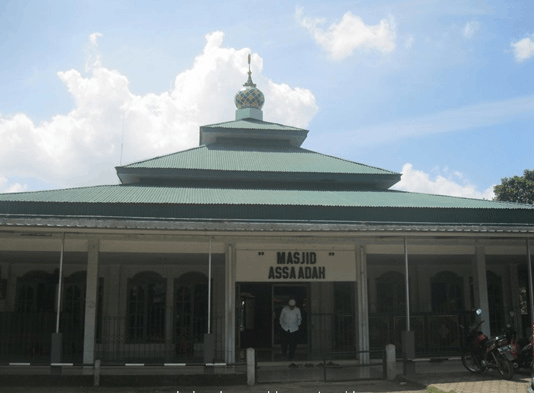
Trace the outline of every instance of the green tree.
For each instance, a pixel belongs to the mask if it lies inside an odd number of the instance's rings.
[[[494,186],[495,200],[501,201],[515,202],[529,204],[534,204],[534,170],[525,169],[523,176],[515,176],[511,178],[501,178],[501,185]]]

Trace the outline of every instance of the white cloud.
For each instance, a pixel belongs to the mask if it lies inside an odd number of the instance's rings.
[[[130,91],[128,78],[116,70],[110,70],[101,64],[96,39],[102,35],[96,32],[89,37],[88,76],[74,69],[59,72],[58,76],[74,100],[74,107],[69,113],[56,115],[47,121],[35,125],[28,114],[20,113],[10,116],[0,116],[0,192],[23,190],[25,186],[15,184],[14,178],[33,178],[62,187],[80,185],[89,185],[118,182],[113,167],[120,164],[121,150],[124,128],[124,149],[122,163],[124,164],[197,146],[199,125],[233,120],[235,111],[233,96],[246,80],[248,49],[222,48],[224,33],[217,32],[206,35],[206,44],[201,54],[196,57],[191,68],[177,75],[170,91],[159,94],[135,95]],[[277,83],[262,75],[263,62],[259,55],[253,54],[252,66],[253,80],[265,94],[264,120],[306,128],[318,109],[313,94],[308,90]]]
[[[481,199],[493,199],[494,195],[493,190],[493,186],[483,191],[478,191],[475,186],[465,179],[462,173],[458,172],[451,173],[446,167],[444,170],[436,169],[437,174],[433,178],[428,174],[423,171],[414,169],[412,164],[406,163],[402,169],[402,177],[400,182],[396,184],[393,188],[406,191],[424,193],[462,197]]]
[[[511,43],[511,47],[513,48],[514,56],[516,61],[521,62],[530,58],[534,55],[534,42],[531,40],[534,39],[534,34],[533,36],[524,38],[514,43]]]
[[[97,32],[90,34],[89,38],[90,44],[95,45],[97,45],[97,40],[98,38],[104,36],[100,33]]]
[[[469,39],[473,38],[475,34],[479,31],[480,27],[480,23],[477,21],[470,21],[469,23],[468,21],[464,27],[463,32],[464,37],[468,38]]]
[[[85,67],[85,71],[88,72],[95,68],[101,67],[101,58],[98,49],[97,39],[104,36],[100,33],[96,32],[89,35],[89,43],[86,49],[87,57]]]
[[[0,191],[6,193],[22,192],[27,190],[28,186],[24,184],[16,183],[9,182],[7,178],[5,177],[0,176]]]
[[[409,49],[413,47],[415,40],[414,36],[412,35],[411,35],[407,37],[404,42],[404,47],[407,49]]]
[[[304,17],[302,8],[297,8],[296,17],[298,23],[309,31],[319,46],[326,50],[332,59],[337,61],[342,60],[349,56],[357,49],[372,49],[384,53],[390,53],[395,49],[396,33],[393,18],[383,19],[376,25],[366,25],[361,17],[353,15],[351,12],[346,12],[338,23],[331,24],[326,31],[320,27],[325,23],[325,19]]]

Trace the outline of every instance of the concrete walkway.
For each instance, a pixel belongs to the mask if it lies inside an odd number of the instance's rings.
[[[510,381],[504,381],[490,377],[482,378],[467,374],[461,375],[456,374],[448,376],[436,375],[427,375],[425,380],[420,380],[416,383],[409,381],[373,381],[351,382],[316,383],[311,382],[299,383],[261,384],[251,386],[242,385],[221,387],[182,387],[178,386],[160,387],[131,387],[127,388],[115,387],[52,387],[48,386],[34,387],[0,387],[0,392],[21,393],[166,393],[289,393],[347,393],[356,392],[379,393],[397,392],[412,393],[449,392],[460,393],[526,393],[529,378],[525,375]]]
[[[377,380],[342,382],[274,382],[259,384],[252,386],[243,385],[221,386],[157,386],[129,387],[53,386],[0,386],[0,392],[19,393],[122,393],[252,393],[349,393],[353,392],[384,393],[390,392],[421,393],[439,392],[448,393],[526,393],[530,376],[530,372],[518,372],[511,381],[502,381],[496,372],[492,371],[483,376],[470,373],[464,369],[459,361],[446,361],[444,362],[417,362],[416,367],[416,375],[411,377],[400,377],[395,381]],[[398,363],[398,369],[402,372],[402,364]],[[26,378],[23,374],[19,378]]]
[[[512,380],[508,381],[502,380],[496,370],[490,370],[484,375],[474,374],[467,371],[463,366],[460,360],[450,360],[452,361],[434,362],[416,362],[416,375],[409,377],[402,377],[424,388],[423,392],[430,392],[479,393],[526,393],[530,379],[531,373],[522,370],[517,372]]]

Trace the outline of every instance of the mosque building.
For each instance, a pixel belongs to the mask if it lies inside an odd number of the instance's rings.
[[[370,353],[392,342],[402,348],[402,331],[414,331],[416,356],[458,353],[462,335],[460,327],[477,307],[485,312],[486,333],[499,331],[509,311],[514,311],[519,325],[522,316],[528,320],[527,262],[534,233],[534,206],[391,190],[402,174],[303,149],[308,130],[263,120],[264,95],[253,82],[249,71],[248,80],[235,97],[235,120],[200,127],[199,147],[115,168],[121,184],[19,193],[0,194],[0,363],[43,362],[54,356],[76,364],[91,365],[98,359],[104,364],[213,361],[231,365],[243,360],[244,348],[255,348],[259,359],[279,360],[281,352],[278,313],[294,297],[303,317],[296,358],[309,359],[328,353]]]

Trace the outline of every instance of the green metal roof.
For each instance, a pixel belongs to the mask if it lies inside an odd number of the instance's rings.
[[[283,143],[291,145],[295,147],[300,147],[306,138],[309,130],[264,121],[252,118],[245,118],[216,124],[201,126],[199,136],[199,145],[208,145],[225,141],[238,141],[241,143],[244,141],[260,144],[271,143]]]
[[[407,192],[391,190],[387,191],[321,191],[299,190],[242,189],[168,187],[129,185],[105,185],[100,186],[16,193],[0,194],[0,202],[16,201],[21,202],[99,203],[181,204],[219,204],[242,205],[297,205],[320,206],[429,208],[497,209],[504,210],[519,210],[534,211],[534,205],[526,205],[504,202]]]
[[[247,118],[249,119],[244,119],[224,122],[208,125],[201,126],[201,128],[212,128],[216,129],[220,128],[231,129],[264,130],[281,131],[307,131],[307,130],[300,128],[284,125],[277,123],[268,122],[251,118]]]
[[[246,189],[207,188],[166,187],[123,185],[99,186],[18,193],[0,194],[0,202],[14,201],[23,202],[99,203],[132,203],[155,204],[200,204],[261,205],[288,205],[366,207],[452,208],[475,209],[506,209],[510,210],[521,209],[534,211],[534,205],[525,205],[514,203],[493,201],[397,191],[325,191]]]
[[[289,146],[281,147],[265,146],[231,146],[212,145],[208,146],[201,146],[187,150],[126,165],[124,168],[154,168],[191,169],[229,171],[286,172],[331,173],[354,174],[391,174],[398,175],[398,173],[377,168],[304,149]]]
[[[79,218],[111,217],[121,219],[156,218],[160,220],[218,220],[277,221],[336,222],[426,224],[518,225],[534,227],[534,206],[454,197],[387,190],[400,179],[400,174],[303,149],[299,147],[306,136],[307,130],[251,119],[244,119],[201,127],[201,133],[210,143],[199,147],[115,168],[123,184],[8,194],[0,194],[0,225],[3,217],[46,218],[56,216]]]
[[[335,221],[457,224],[462,223],[534,226],[534,206],[511,203],[394,191],[329,191],[193,188],[116,185],[8,194],[0,194],[0,216],[74,216],[135,218],[144,217],[163,219],[203,219],[292,221]]]
[[[191,149],[115,168],[122,184],[148,184],[162,186],[177,186],[245,188],[250,189],[260,186],[266,189],[365,189],[386,190],[400,180],[400,174],[303,149],[299,147],[306,137],[308,130],[250,118],[237,120],[200,127],[201,146]]]

